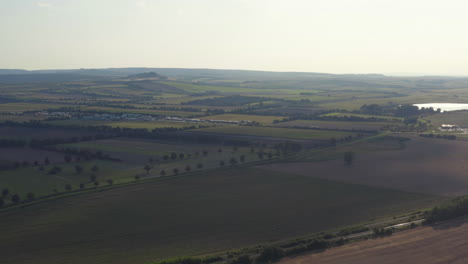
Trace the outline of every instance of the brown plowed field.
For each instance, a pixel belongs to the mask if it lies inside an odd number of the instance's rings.
[[[356,152],[352,167],[344,166],[343,159],[317,162],[283,163],[264,165],[260,168],[286,172],[336,181],[397,189],[405,191],[427,193],[441,195],[463,195],[468,194],[468,142],[455,140],[431,139],[416,137],[412,137],[410,141],[406,142],[406,147],[401,150],[395,150],[360,152]]]
[[[304,255],[296,257],[283,259],[279,264],[312,264],[316,263],[325,264],[391,264],[395,263],[402,264],[406,263],[417,264],[463,264],[468,263],[468,217],[450,221],[440,225],[432,227],[422,227],[397,233],[389,237],[368,240],[361,242],[353,243],[340,247],[331,249],[321,253]]]

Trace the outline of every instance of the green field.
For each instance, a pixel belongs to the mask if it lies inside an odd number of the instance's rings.
[[[335,113],[330,113],[322,115],[323,116],[328,116],[347,117],[356,117],[369,118],[373,118],[386,119],[390,121],[399,121],[403,120],[402,118],[390,116],[371,115],[364,114],[346,113],[341,113],[337,112]]]
[[[36,197],[39,197],[52,194],[54,189],[60,192],[65,192],[65,184],[71,184],[74,189],[77,189],[81,183],[86,184],[86,188],[94,187],[90,179],[91,174],[97,175],[97,179],[101,184],[105,185],[107,179],[112,179],[117,180],[116,174],[120,173],[124,170],[128,169],[127,165],[115,162],[98,161],[84,162],[66,164],[64,163],[45,166],[44,171],[39,171],[37,167],[24,168],[13,170],[0,172],[0,188],[8,188],[12,194],[18,193],[24,200],[28,192],[34,193]],[[55,166],[59,166],[62,170],[59,174],[53,175],[47,173]],[[78,164],[83,167],[83,172],[78,175],[73,167]],[[99,166],[99,171],[92,173],[91,168],[95,165]]]
[[[199,115],[203,113],[202,112],[198,112],[176,111],[169,111],[153,109],[126,109],[109,107],[91,106],[82,107],[83,112],[84,111],[95,111],[113,113],[125,113],[146,114],[156,115],[169,116],[176,116],[187,117],[195,115]]]
[[[323,130],[301,129],[266,127],[240,126],[234,125],[227,125],[225,126],[221,126],[191,130],[193,131],[228,134],[245,135],[258,136],[273,137],[286,138],[299,139],[322,140],[328,140],[332,138],[336,138],[337,139],[351,135],[355,136],[357,134],[351,132],[329,131]]]
[[[176,128],[181,128],[194,126],[198,127],[199,123],[180,122],[158,121],[110,121],[88,120],[61,120],[57,121],[52,121],[46,122],[54,125],[69,126],[105,126],[127,128],[143,128],[151,130],[157,128],[171,127]],[[209,125],[208,123],[203,125]]]
[[[385,125],[389,125],[394,124],[389,122],[362,122],[340,121],[332,121],[310,120],[293,120],[295,121],[282,122],[274,125],[280,127],[294,127],[315,128],[332,129],[355,130],[378,130],[385,126]]]
[[[452,112],[444,112],[439,114],[435,114],[424,118],[430,122],[434,129],[436,129],[442,125],[443,124],[452,124],[461,126],[466,127],[468,126],[468,111],[454,111]]]
[[[158,259],[180,255],[195,255],[242,247],[262,242],[274,241],[399,214],[432,204],[435,197],[356,185],[343,184],[284,173],[245,168],[241,169],[229,169],[196,175],[169,179],[60,199],[14,211],[1,213],[0,244],[2,251],[2,263],[9,264],[16,263],[33,264],[58,263],[117,263],[147,263]]]
[[[237,121],[241,121],[243,120],[248,121],[252,121],[257,122],[263,124],[269,124],[273,123],[274,120],[281,120],[285,117],[275,116],[268,116],[252,115],[232,114],[223,114],[219,115],[216,115],[203,117],[202,119],[211,120],[220,120]]]
[[[3,103],[5,104],[0,104],[0,112],[20,112],[35,111],[39,111],[49,109],[58,108],[66,106],[67,105],[49,104],[28,103]]]

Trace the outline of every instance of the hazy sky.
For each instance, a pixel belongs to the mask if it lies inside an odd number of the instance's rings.
[[[0,68],[48,69],[53,68],[155,67],[250,69],[284,71],[304,71],[342,73],[394,73],[399,72],[437,74],[468,75],[468,1],[464,0],[39,0],[0,0]]]

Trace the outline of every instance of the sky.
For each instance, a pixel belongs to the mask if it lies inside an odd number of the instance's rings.
[[[341,73],[386,73],[456,75],[468,75],[468,15],[468,1],[464,0],[39,0],[0,0],[0,68],[41,69],[105,68],[120,67],[154,67],[239,69]]]

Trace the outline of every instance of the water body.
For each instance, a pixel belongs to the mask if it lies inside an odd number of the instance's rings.
[[[412,105],[419,107],[417,108],[422,108],[422,107],[426,108],[430,108],[431,107],[435,110],[437,110],[439,108],[440,108],[442,112],[448,111],[467,110],[468,110],[468,104],[458,103],[426,103],[422,104],[414,104]]]

